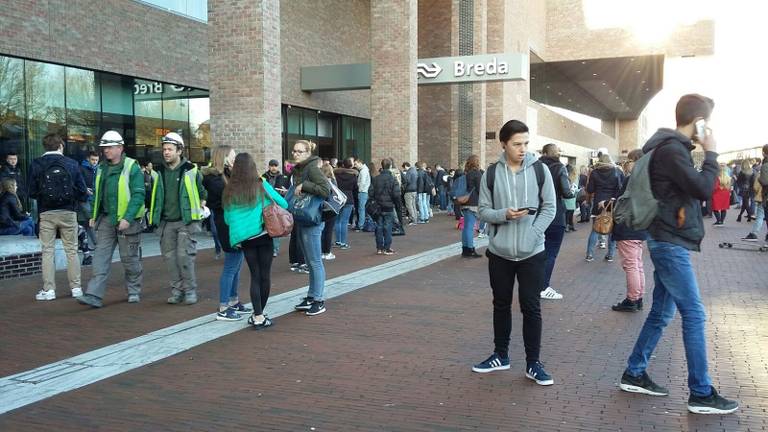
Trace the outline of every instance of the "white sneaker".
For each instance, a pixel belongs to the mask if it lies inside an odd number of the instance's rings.
[[[330,253],[322,255],[322,258],[326,260],[332,260],[336,258],[336,257],[333,253]]]
[[[75,288],[71,290],[71,294],[73,298],[77,298],[83,296],[83,293],[82,288]]]
[[[540,297],[543,299],[555,300],[559,300],[563,298],[563,295],[559,293],[551,287],[547,287],[545,290],[540,292]]]
[[[41,289],[36,295],[35,297],[37,301],[48,301],[56,299],[55,290],[43,290]]]
[[[483,239],[488,237],[488,235],[484,233],[479,233],[478,235],[478,239]]]

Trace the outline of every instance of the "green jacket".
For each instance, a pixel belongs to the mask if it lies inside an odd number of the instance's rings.
[[[145,212],[145,195],[144,176],[138,163],[132,158],[123,155],[122,159],[116,166],[110,166],[106,160],[98,165],[94,187],[94,198],[92,210],[92,216],[95,220],[102,212],[102,200],[104,196],[104,191],[107,191],[105,205],[111,224],[116,226],[121,218],[130,221],[142,218]],[[129,174],[126,183],[127,189],[120,188],[120,180],[125,174]],[[124,210],[118,203],[123,200]],[[126,164],[131,165],[126,172]],[[108,171],[112,175],[105,175]]]
[[[322,172],[317,165],[319,157],[315,156],[311,156],[306,160],[294,166],[292,174],[294,185],[302,184],[302,193],[307,193],[325,198],[329,197],[330,191],[328,179]],[[307,170],[306,181],[304,178]]]
[[[180,170],[181,182],[179,189],[179,202],[181,207],[182,219],[186,225],[193,222],[202,220],[202,212],[201,201],[203,201],[208,197],[206,191],[202,184],[202,175],[198,170],[196,165],[182,158]],[[163,176],[167,167],[164,162],[157,171],[157,176],[154,180],[151,196],[150,205],[150,211],[148,219],[149,225],[158,225],[161,221],[164,199],[164,185]]]
[[[241,242],[259,235],[264,231],[264,225],[262,213],[264,207],[274,203],[285,209],[288,205],[285,199],[266,181],[262,181],[265,193],[263,201],[248,205],[232,205],[224,207],[224,219],[229,228],[229,239],[232,247],[237,247]]]

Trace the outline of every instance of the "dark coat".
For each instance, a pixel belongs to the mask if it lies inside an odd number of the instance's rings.
[[[591,173],[587,185],[587,192],[594,195],[592,202],[592,215],[597,215],[601,212],[598,206],[598,202],[618,198],[623,184],[623,175],[618,168],[611,164],[599,164]]]
[[[206,206],[210,209],[214,217],[213,219],[222,248],[226,252],[236,252],[239,250],[232,247],[230,243],[230,238],[229,227],[225,222],[223,208],[222,204],[223,192],[226,186],[224,175],[218,172],[218,170],[211,168],[205,168],[202,170],[203,176],[202,184],[207,192]]]
[[[714,180],[719,171],[716,152],[706,152],[700,173],[694,166],[691,152],[695,147],[689,138],[672,129],[659,129],[642,148],[645,154],[663,144],[654,154],[649,169],[652,191],[659,203],[658,213],[648,230],[654,240],[676,244],[690,250],[699,251],[701,241],[705,233],[704,229],[700,203],[710,198],[714,185]]]
[[[20,211],[16,195],[9,192],[4,192],[0,197],[0,228],[19,228],[19,221],[22,221],[28,217]]]
[[[355,196],[356,196],[358,171],[351,168],[338,168],[333,171],[336,178],[338,188],[346,195],[347,199],[346,205],[353,205]]]
[[[384,170],[372,180],[372,184],[369,193],[384,212],[388,212],[398,208],[399,210],[400,196],[400,190],[399,185],[389,170]]]
[[[569,199],[575,197],[570,187],[570,181],[564,165],[557,158],[546,156],[541,156],[540,161],[546,165],[550,171],[555,190],[556,198],[556,214],[552,224],[556,226],[566,226],[565,213],[565,206],[563,200],[564,198]]]
[[[12,178],[16,180],[17,188],[17,195],[21,198],[26,197],[28,192],[25,179],[18,165],[14,168],[12,168],[8,165],[4,165],[0,171],[0,179],[8,178]]]
[[[40,200],[38,200],[38,211],[41,213],[51,210],[64,210],[77,211],[80,202],[86,202],[88,198],[86,185],[79,164],[71,158],[58,154],[46,154],[41,157],[33,160],[30,166],[29,187],[29,196],[34,199],[39,199],[41,179],[47,166],[54,160],[59,158],[63,158],[62,164],[68,171],[73,181],[74,191],[74,199],[72,203],[63,206],[59,208],[46,208],[44,203]]]
[[[290,178],[287,176],[279,172],[276,174],[272,174],[268,169],[262,176],[274,189],[278,189],[282,188],[286,189],[286,190],[290,188]],[[280,191],[278,190],[278,194]]]
[[[316,156],[311,156],[306,160],[295,165],[292,173],[293,185],[302,185],[302,193],[306,193],[324,198],[328,197],[330,193],[330,186],[327,178],[317,165],[319,158]]]
[[[479,194],[481,185],[481,181],[484,171],[479,169],[469,171],[466,174],[467,191],[471,193],[470,194],[468,202],[463,205],[465,206],[478,206],[479,198]]]

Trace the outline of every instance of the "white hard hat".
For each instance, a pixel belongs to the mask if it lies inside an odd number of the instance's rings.
[[[122,136],[117,132],[113,130],[109,130],[103,134],[99,143],[99,147],[107,147],[111,146],[124,145],[124,141]]]
[[[174,144],[182,148],[184,147],[184,142],[182,138],[178,133],[174,132],[169,132],[162,138],[162,142],[163,144],[168,143]]]

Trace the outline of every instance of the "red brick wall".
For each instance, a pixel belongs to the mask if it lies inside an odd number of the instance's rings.
[[[0,257],[0,279],[9,279],[29,276],[41,273],[42,254],[39,252],[37,253],[24,254],[16,255],[12,255],[4,257]]]

